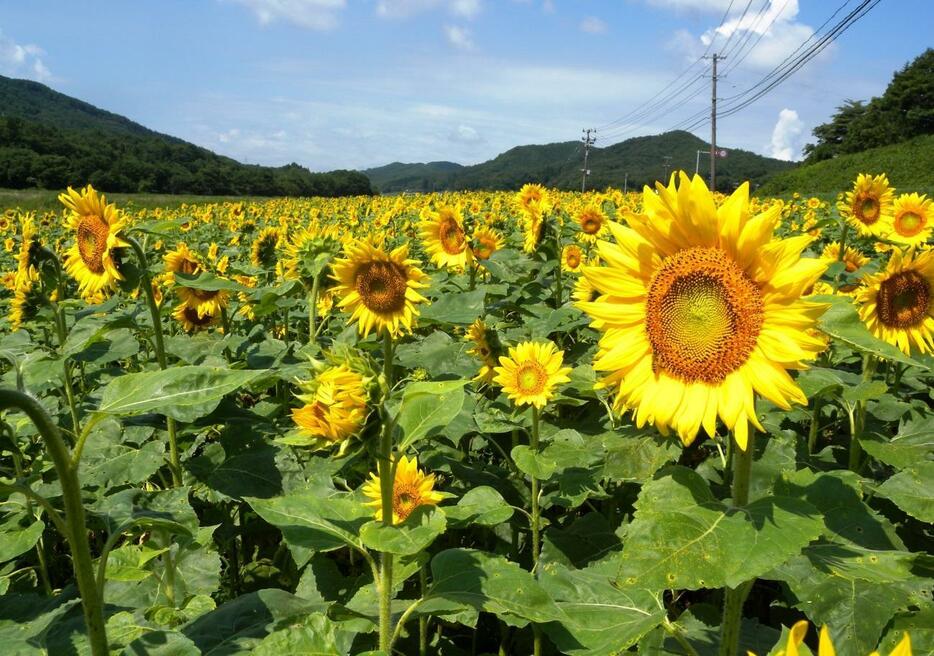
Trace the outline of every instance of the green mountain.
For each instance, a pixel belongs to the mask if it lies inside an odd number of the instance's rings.
[[[473,166],[463,166],[447,162],[420,164],[395,163],[363,171],[380,192],[494,189],[513,190],[528,182],[536,182],[552,187],[571,190],[580,188],[583,153],[583,144],[578,141],[541,145],[520,146],[509,150],[488,161]],[[600,189],[610,186],[637,189],[665,177],[667,157],[668,170],[679,168],[693,173],[697,160],[697,150],[704,150],[700,157],[700,173],[707,174],[709,144],[685,131],[674,131],[659,135],[631,139],[603,148],[591,147],[588,165],[591,172],[587,187]],[[717,188],[723,191],[731,190],[745,180],[750,180],[755,188],[772,175],[791,168],[794,164],[727,147],[727,156],[718,160]]]
[[[372,191],[368,178],[355,170],[314,173],[294,163],[279,168],[243,164],[177,138],[150,130],[128,119],[55,91],[39,83],[0,76],[0,187],[17,189],[34,188],[59,189],[91,183],[103,191],[214,195],[293,196],[331,196],[368,194]]]
[[[931,193],[934,189],[934,179],[930,176],[934,168],[934,135],[925,135],[896,144],[870,149],[857,153],[841,155],[812,164],[803,164],[791,170],[776,175],[759,189],[761,195],[782,195],[797,192],[808,195],[833,193],[849,189],[859,173],[886,173],[890,181],[899,191]]]

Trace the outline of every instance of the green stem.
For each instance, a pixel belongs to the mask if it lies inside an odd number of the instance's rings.
[[[476,283],[477,265],[475,261],[474,262],[472,258],[468,265],[469,269],[469,291],[474,291]]]
[[[76,468],[72,468],[70,454],[59,429],[53,422],[42,406],[33,398],[21,392],[5,389],[0,391],[0,409],[18,408],[28,415],[39,431],[55,467],[61,485],[65,515],[66,539],[70,546],[76,581],[81,598],[91,651],[94,656],[107,656],[108,648],[102,604],[95,581],[87,532],[85,515]]]
[[[136,240],[126,235],[121,237],[130,245],[138,260],[141,277],[141,284],[147,300],[153,326],[153,336],[158,364],[162,370],[167,369],[167,359],[164,344],[161,315],[153,293],[148,261],[142,248]],[[173,417],[166,417],[170,451],[170,467],[173,479],[173,486],[178,487],[182,485],[182,474],[177,439],[176,423]]]
[[[672,623],[668,618],[665,618],[662,626],[666,632],[674,638],[689,656],[699,656],[698,652],[685,637],[679,628]]]
[[[393,490],[392,441],[391,428],[388,413],[384,412],[382,429],[380,436],[378,459],[377,463],[380,481],[382,521],[385,526],[391,526],[393,521],[392,500]],[[390,655],[393,633],[391,610],[393,554],[383,551],[380,556],[379,611],[379,649]],[[386,397],[384,401],[384,409],[392,388],[393,358],[393,343],[391,334],[387,329],[384,333],[384,374],[386,389]]]
[[[556,281],[554,293],[555,299],[555,309],[560,308],[562,303],[563,282],[562,273],[562,247],[560,230],[562,230],[555,220],[554,230],[555,229],[556,255],[557,259],[556,266]]]
[[[51,596],[52,590],[44,549],[44,543],[40,535],[35,548],[39,566],[39,571],[43,586],[46,595]],[[12,459],[17,480],[22,480],[24,477],[24,471],[22,467],[22,458],[11,429],[3,422],[2,427],[4,433],[7,433],[10,441],[14,446],[12,453]],[[35,513],[30,496],[26,495],[26,508],[29,516],[38,518],[40,515]]]
[[[419,617],[419,656],[427,656],[428,646],[428,622],[429,618],[426,614]],[[427,592],[427,564],[423,564],[420,568],[419,575],[419,581],[420,597],[424,598]]]
[[[736,656],[739,644],[743,605],[753,583],[753,579],[745,582],[734,588],[726,588],[724,592],[724,605],[719,656]],[[748,503],[754,447],[754,432],[750,431],[745,451],[737,447],[733,451],[732,504],[734,508],[743,508]]]
[[[842,225],[841,227],[838,258],[838,262],[843,262],[844,260],[846,246],[848,233],[848,223],[846,219],[841,218]],[[842,271],[837,274],[835,281],[835,288],[839,289],[841,278],[843,273]]]
[[[78,415],[73,384],[73,375],[72,364],[68,357],[64,354],[64,348],[67,337],[67,328],[64,310],[58,303],[54,311],[56,329],[58,338],[59,346],[62,351],[63,365],[64,387],[69,408],[72,424],[72,431],[73,435],[78,435],[81,431]],[[59,297],[61,298],[63,285],[59,285]]]
[[[538,479],[533,476],[531,480],[531,522],[532,544],[532,572],[537,579],[539,575],[540,537],[540,522],[541,518],[539,501],[540,491],[540,485]],[[532,405],[532,428],[530,438],[530,447],[536,456],[539,451],[540,412],[539,407]],[[540,626],[533,624],[533,656],[540,656],[542,648],[542,638]]]
[[[859,472],[862,456],[862,448],[859,440],[865,429],[866,415],[866,401],[861,399],[856,402],[854,417],[851,421],[851,431],[848,464],[850,471]],[[874,376],[877,364],[877,360],[869,354],[864,354],[863,361],[862,381],[867,382],[871,381]]]
[[[819,433],[820,415],[823,403],[821,397],[818,396],[813,399],[813,407],[808,436],[808,452],[813,455],[816,451],[817,443]]]
[[[316,322],[317,324],[317,300],[319,292],[321,274],[319,273],[314,276],[311,290],[308,297],[309,309],[309,343],[315,343],[317,335]]]

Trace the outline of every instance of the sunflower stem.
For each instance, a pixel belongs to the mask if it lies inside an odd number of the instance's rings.
[[[862,448],[859,440],[865,429],[866,415],[866,401],[861,399],[856,402],[854,416],[851,422],[851,430],[848,466],[851,471],[859,472],[862,456]],[[873,379],[876,370],[877,361],[874,357],[867,353],[863,357],[862,380],[867,383]]]
[[[56,303],[56,307],[54,312],[56,329],[60,348],[62,352],[63,366],[64,387],[72,423],[72,433],[76,436],[81,432],[73,384],[73,374],[72,363],[68,357],[64,352],[65,343],[67,339],[67,329],[64,311],[60,304]],[[60,282],[59,287],[59,299],[62,298],[63,290],[63,286]]]
[[[423,615],[419,617],[419,656],[427,656],[428,650],[428,615]],[[423,564],[420,568],[419,573],[419,586],[420,598],[425,598],[427,591],[427,564]]]
[[[140,244],[134,239],[127,235],[123,235],[123,239],[129,244],[138,260],[142,287],[147,300],[153,326],[153,339],[156,351],[157,361],[162,370],[168,369],[165,350],[160,310],[152,289],[152,282],[147,258]],[[176,424],[174,418],[167,416],[166,418],[170,452],[170,467],[174,487],[182,486],[182,476],[177,439]]]
[[[314,276],[311,290],[308,297],[309,311],[309,344],[313,344],[316,342],[317,332],[316,326],[317,320],[317,300],[319,292],[320,282],[320,272]]]
[[[392,503],[393,489],[392,444],[391,423],[385,409],[392,389],[393,359],[394,354],[392,336],[389,330],[384,330],[384,374],[385,384],[384,413],[379,445],[378,468],[380,482],[382,521],[385,526],[391,526],[393,522],[393,508]],[[388,655],[391,649],[393,633],[391,607],[393,554],[384,551],[380,555],[379,609],[379,648]]]
[[[726,588],[724,592],[724,605],[719,656],[736,656],[738,650],[743,606],[754,581],[750,580],[742,583],[735,588]],[[733,449],[733,455],[732,504],[734,508],[742,508],[748,503],[754,447],[754,432],[750,430],[745,450],[738,447]]]
[[[94,574],[77,469],[71,465],[71,456],[58,428],[37,400],[21,392],[4,389],[0,391],[0,410],[16,408],[27,414],[38,430],[55,467],[61,487],[65,514],[65,537],[70,547],[75,577],[82,602],[88,638],[93,656],[105,656],[109,653],[101,598],[98,592]]]
[[[820,395],[813,398],[813,407],[808,436],[808,454],[815,454],[819,432],[820,415],[823,403]]]
[[[562,252],[561,229],[556,220],[554,225],[555,235],[556,258],[555,281],[555,288],[554,293],[556,309],[560,308],[562,304],[563,281],[562,274]]]
[[[538,479],[533,476],[531,480],[531,522],[532,544],[532,572],[536,579],[539,575],[540,533],[540,507],[539,503],[540,487]],[[530,439],[530,448],[537,457],[539,450],[540,410],[537,406],[532,405],[532,425]],[[533,624],[533,656],[540,656],[542,648],[542,642],[541,629],[537,624]]]

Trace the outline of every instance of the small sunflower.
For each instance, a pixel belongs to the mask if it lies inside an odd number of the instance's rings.
[[[338,283],[335,290],[340,296],[339,308],[351,314],[349,322],[357,322],[359,333],[365,336],[374,328],[379,332],[387,329],[393,337],[411,330],[413,322],[418,313],[415,305],[428,301],[417,290],[424,287],[427,276],[417,267],[418,261],[408,258],[408,244],[401,246],[388,253],[367,241],[354,241],[345,248],[345,257],[333,263],[334,278]]]
[[[292,411],[292,417],[303,446],[322,448],[341,443],[347,444],[347,440],[359,431],[365,421],[367,412],[366,391],[366,378],[344,365],[327,368],[310,381],[299,382],[302,392],[298,397],[304,405]]]
[[[932,209],[932,201],[925,196],[913,193],[900,195],[895,201],[892,222],[892,230],[886,235],[890,240],[910,246],[916,246],[926,243],[932,234],[932,219],[934,219],[934,209]]]
[[[863,255],[858,249],[846,245],[842,260],[844,263],[846,272],[851,273],[855,272],[869,262],[869,258]],[[831,242],[822,251],[821,258],[825,260],[830,264],[840,260],[840,242]]]
[[[858,231],[860,235],[871,236],[880,236],[885,232],[892,215],[894,190],[890,187],[886,174],[881,174],[874,177],[866,174],[859,174],[852,190],[846,193],[844,202],[838,204],[839,211]]]
[[[934,351],[934,251],[930,250],[915,254],[911,249],[906,253],[895,249],[885,270],[865,277],[857,295],[857,300],[861,303],[859,314],[869,330],[878,338],[896,346],[906,354],[916,351],[922,353]]]
[[[21,241],[19,254],[17,260],[18,263],[16,275],[18,280],[22,279],[30,275],[31,272],[35,272],[39,265],[39,259],[42,247],[40,243],[37,239],[37,231],[32,217],[28,215],[24,215],[21,220]]]
[[[435,212],[426,212],[420,226],[420,235],[426,251],[431,256],[431,260],[437,267],[446,267],[462,270],[470,263],[472,255],[464,229],[462,215],[457,208],[449,206],[442,206]]]
[[[285,255],[286,277],[295,280],[300,280],[307,289],[312,289],[316,275],[320,275],[323,262],[328,262],[340,251],[340,241],[335,227],[321,228],[314,226],[307,226],[293,235],[285,247]]]
[[[549,211],[550,207],[549,195],[546,189],[540,184],[528,183],[523,185],[517,195],[517,201],[520,208],[527,212],[535,212],[539,213]]]
[[[732,432],[739,448],[746,449],[749,422],[761,430],[753,402],[757,392],[783,409],[808,400],[786,370],[799,368],[823,349],[823,343],[807,333],[827,307],[800,299],[804,291],[817,281],[827,267],[826,261],[799,257],[812,239],[805,235],[783,240],[772,239],[782,211],[776,206],[754,216],[749,210],[748,183],[718,205],[702,179],[681,173],[666,186],[657,183],[657,193],[646,186],[643,195],[643,214],[629,216],[629,228],[612,222],[608,227],[616,242],[598,241],[599,256],[607,266],[584,267],[584,275],[601,294],[596,301],[577,305],[593,318],[592,326],[603,332],[593,368],[607,373],[600,386],[615,388],[614,405],[618,412],[633,408],[637,426],[653,423],[664,433],[673,427],[686,445],[693,442],[702,426],[709,436],[715,435],[718,415]]]
[[[790,629],[783,649],[779,648],[776,652],[776,656],[798,656],[802,653],[800,648],[804,641],[809,628],[808,620],[801,620],[793,625]],[[836,650],[834,646],[827,626],[823,626],[819,633],[817,656],[836,656]],[[887,656],[912,656],[911,640],[909,634],[905,632],[901,640]],[[868,656],[880,656],[879,652],[874,651]],[[750,656],[757,656],[752,652],[748,652]],[[815,653],[810,651],[806,653]]]
[[[559,350],[552,341],[536,342],[529,341],[521,343],[509,349],[508,356],[500,356],[499,361],[501,366],[495,368],[496,375],[494,381],[501,386],[508,397],[518,405],[532,404],[541,410],[554,396],[558,385],[569,382],[570,367],[563,367],[563,352]]]
[[[112,291],[123,277],[119,270],[121,249],[129,245],[117,236],[125,225],[125,220],[114,204],[107,204],[105,198],[89,185],[79,192],[69,187],[66,193],[60,194],[59,199],[69,211],[66,221],[67,226],[75,232],[75,244],[67,251],[64,268],[78,282],[79,290],[83,296]]]
[[[579,237],[581,240],[593,243],[605,233],[607,218],[601,209],[594,205],[588,205],[578,212],[575,218],[580,229]]]
[[[185,330],[190,333],[205,329],[217,323],[220,318],[216,315],[207,313],[201,314],[195,308],[190,306],[185,303],[180,303],[175,309],[172,314],[173,318],[180,322]]]
[[[183,304],[196,312],[199,317],[217,317],[228,304],[229,294],[226,290],[207,290],[188,287],[174,278],[176,273],[181,273],[187,275],[196,276],[202,273],[203,269],[200,258],[191,251],[184,242],[180,242],[175,249],[166,253],[164,257],[166,279],[177,284],[177,292]]]
[[[476,356],[482,362],[480,370],[473,380],[478,383],[491,384],[495,376],[496,361],[489,340],[490,333],[483,320],[478,318],[468,329],[465,339],[473,343],[471,348],[467,350],[468,354]]]
[[[10,307],[9,319],[12,331],[18,331],[25,322],[33,318],[46,299],[43,297],[39,283],[39,276],[35,269],[30,269],[14,283],[14,295]]]
[[[484,260],[488,259],[497,251],[503,248],[505,244],[503,237],[499,232],[487,226],[483,226],[474,230],[473,237],[473,244],[472,249],[475,257],[480,260]]]
[[[266,227],[261,230],[259,234],[253,242],[251,248],[251,261],[254,266],[270,270],[274,268],[278,261],[277,250],[282,239],[282,233],[278,228],[272,227]]]
[[[434,491],[435,478],[434,474],[425,475],[418,467],[417,460],[402,456],[395,465],[392,499],[392,524],[399,524],[405,521],[416,508],[427,505],[437,505],[444,497],[438,492]],[[380,479],[378,473],[371,473],[371,477],[363,487],[363,494],[371,500],[363,505],[374,508],[375,519],[380,522],[383,518]]]
[[[564,270],[572,272],[578,272],[580,271],[584,261],[583,253],[580,247],[575,244],[569,244],[563,248],[561,265]]]

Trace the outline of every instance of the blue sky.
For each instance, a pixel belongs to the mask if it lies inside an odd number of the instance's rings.
[[[713,50],[756,44],[745,59],[727,57],[718,95],[726,99],[750,88],[812,34],[845,0],[734,0],[723,29],[714,34],[731,0],[0,0],[0,74],[32,79],[158,130],[247,162],[275,165],[295,161],[314,170],[370,167],[397,161],[449,160],[467,164],[483,161],[515,145],[576,140],[584,127],[598,127],[598,147],[630,137],[664,131],[709,106],[709,82],[698,82],[686,96],[631,123],[612,123],[652,97],[700,56],[713,34]],[[719,143],[794,160],[816,124],[823,122],[844,99],[880,95],[893,74],[928,45],[911,26],[934,26],[934,3],[929,0],[885,0],[792,78],[750,107],[718,123]],[[694,131],[708,139],[708,125]],[[850,0],[840,17],[859,4]],[[702,72],[699,64],[683,80]]]

